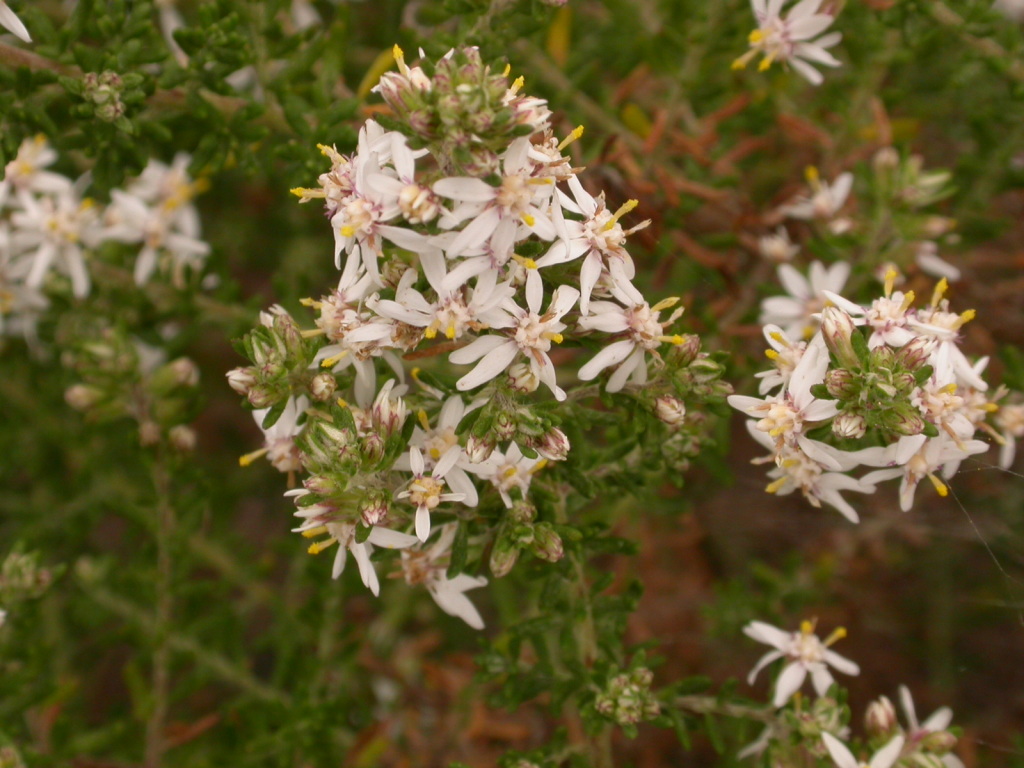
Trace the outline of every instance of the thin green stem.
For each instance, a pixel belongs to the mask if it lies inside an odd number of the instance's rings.
[[[173,565],[171,557],[171,542],[176,529],[174,508],[171,502],[171,479],[163,449],[158,451],[153,468],[153,481],[157,502],[157,570],[155,583],[156,597],[154,624],[154,640],[153,665],[151,679],[153,705],[146,727],[145,768],[160,768],[167,745],[165,733],[170,693],[170,648],[168,637],[173,618]]]

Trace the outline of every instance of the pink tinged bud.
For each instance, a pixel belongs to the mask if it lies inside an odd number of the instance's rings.
[[[844,368],[830,370],[826,373],[824,381],[826,388],[831,396],[840,400],[849,400],[855,398],[860,391],[861,384],[855,374]]]
[[[879,699],[869,704],[865,714],[865,727],[869,737],[884,737],[888,739],[895,731],[898,726],[896,711],[891,701],[882,695]]]
[[[521,362],[513,365],[508,369],[508,374],[509,384],[511,388],[519,392],[526,393],[531,393],[537,390],[540,383],[539,379],[533,372],[529,365]]]
[[[561,461],[566,459],[570,449],[570,444],[566,435],[559,428],[553,428],[547,432],[538,440],[531,443],[532,447],[543,457],[551,461]]]
[[[859,439],[865,435],[867,427],[867,422],[863,415],[850,411],[841,411],[834,419],[832,423],[832,432],[841,438],[848,438]]]
[[[195,449],[196,441],[196,435],[195,431],[186,425],[176,425],[169,430],[168,437],[170,444],[177,450],[184,453],[190,452]]]
[[[519,548],[512,542],[501,536],[492,549],[488,567],[496,578],[501,578],[508,574],[514,566],[518,559],[519,555]]]
[[[957,742],[957,738],[951,733],[947,731],[939,731],[926,735],[921,742],[921,748],[925,751],[931,752],[939,755],[943,755],[951,751],[955,746]]]
[[[330,400],[337,388],[337,382],[334,376],[328,373],[320,373],[311,380],[309,387],[310,394],[313,399],[319,402],[326,402]]]
[[[260,385],[257,385],[248,390],[247,398],[251,406],[258,409],[270,407],[278,398],[265,387]]]
[[[667,395],[656,398],[654,411],[657,418],[666,424],[676,427],[680,426],[685,422],[686,412],[686,407],[682,400],[673,396]]]
[[[250,390],[256,382],[256,380],[251,368],[245,367],[240,367],[229,371],[226,375],[229,385],[233,390],[239,394],[244,396],[248,395]]]
[[[147,447],[155,445],[160,442],[161,432],[159,425],[151,421],[144,421],[139,426],[139,439],[142,446]]]
[[[538,523],[535,528],[532,548],[535,555],[540,558],[550,562],[556,562],[562,558],[564,554],[563,542],[557,532],[548,523]]]
[[[508,513],[510,519],[519,523],[531,523],[536,517],[537,511],[533,504],[527,501],[521,500],[515,500],[512,506]]]
[[[697,359],[701,349],[701,341],[699,336],[695,334],[683,334],[683,343],[673,347],[673,354],[676,355],[681,365],[689,365]]]
[[[373,432],[362,438],[362,453],[369,461],[378,461],[383,458],[386,447],[384,437],[377,432]]]
[[[371,491],[364,498],[361,505],[360,512],[363,521],[365,525],[370,526],[381,525],[387,520],[390,509],[390,505],[388,497],[384,492],[378,491]]]
[[[488,438],[472,435],[467,439],[466,452],[467,456],[472,463],[479,463],[485,461],[492,454],[496,447],[496,442]]]
[[[897,361],[910,370],[916,370],[926,363],[929,357],[933,346],[933,342],[925,336],[920,336],[913,339],[897,351],[895,356]]]
[[[312,475],[304,480],[303,486],[312,493],[324,496],[329,495],[337,489],[337,485],[334,481],[327,477],[322,475]]]
[[[847,313],[837,307],[830,306],[823,309],[821,317],[821,328],[824,340],[829,349],[843,367],[852,368],[859,366],[859,360],[852,344],[852,335],[857,332],[852,319]]]
[[[517,431],[516,421],[512,415],[506,412],[503,412],[498,414],[492,427],[493,432],[498,441],[502,441],[511,440],[515,435]]]

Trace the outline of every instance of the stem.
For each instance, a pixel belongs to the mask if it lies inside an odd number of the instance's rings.
[[[1009,52],[993,39],[978,37],[968,32],[963,18],[944,3],[936,1],[927,5],[928,10],[932,17],[941,24],[954,30],[963,42],[983,55],[997,62],[1005,67],[1005,71],[1011,78],[1020,82],[1024,82],[1024,65]]]
[[[153,475],[158,507],[157,536],[156,612],[154,622],[155,645],[153,657],[152,682],[153,708],[146,726],[145,768],[160,768],[167,745],[165,731],[170,691],[170,647],[168,641],[173,611],[172,568],[170,540],[175,530],[175,515],[171,502],[171,480],[162,448],[158,449]]]
[[[600,651],[589,586],[585,570],[585,564],[575,547],[567,549],[567,555],[572,561],[573,588],[583,610],[583,618],[575,627],[576,647],[579,662],[586,668],[592,668],[599,656]],[[593,768],[614,768],[611,725],[604,725],[596,736],[589,741],[586,746]],[[568,516],[565,507],[566,494],[562,493],[556,508],[555,518],[558,524],[568,524]],[[578,707],[570,700],[566,705],[566,715],[578,723],[581,719]]]
[[[709,714],[742,719],[747,719],[765,723],[774,723],[777,719],[775,712],[769,707],[759,707],[723,702],[712,696],[687,695],[678,697],[675,701],[675,706],[682,710],[695,714],[705,715]]]

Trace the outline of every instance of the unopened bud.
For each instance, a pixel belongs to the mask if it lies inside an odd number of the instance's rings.
[[[69,406],[78,411],[86,411],[95,405],[102,397],[102,392],[97,388],[81,384],[76,384],[68,388],[64,394],[65,400]]]
[[[865,715],[865,728],[870,738],[883,737],[887,738],[893,734],[898,726],[896,711],[891,701],[885,696],[881,696],[878,700],[871,702],[867,708]]]
[[[325,475],[312,475],[303,481],[303,486],[312,493],[317,495],[326,496],[332,494],[337,490],[337,483]]]
[[[931,752],[939,755],[943,755],[949,752],[956,746],[957,738],[951,733],[947,731],[938,731],[929,734],[922,739],[921,744],[921,748],[925,751]]]
[[[515,435],[517,431],[517,426],[515,418],[509,412],[502,412],[497,415],[492,428],[495,438],[499,441],[504,441],[512,439]]]
[[[490,570],[496,578],[500,578],[508,574],[518,560],[519,554],[519,549],[514,543],[503,536],[499,536],[491,552],[489,563]]]
[[[685,422],[686,412],[686,407],[682,400],[674,396],[669,395],[661,396],[656,399],[654,411],[657,418],[668,425],[676,427],[681,425]]]
[[[532,544],[532,550],[536,556],[550,562],[556,562],[562,558],[564,554],[563,542],[558,534],[550,524],[541,522],[536,525],[534,531],[534,540]]]
[[[480,437],[472,434],[467,440],[466,453],[471,463],[481,463],[490,457],[496,447],[496,442],[489,437]]]
[[[708,383],[717,379],[722,375],[722,369],[721,365],[710,358],[702,355],[693,360],[689,365],[687,369],[691,374],[695,382],[699,384]]]
[[[176,359],[167,365],[174,378],[175,383],[181,386],[193,387],[198,385],[199,379],[199,368],[191,359],[184,357]]]
[[[333,374],[325,372],[315,375],[309,385],[310,394],[313,399],[319,402],[326,402],[330,400],[337,388],[337,382]]]
[[[867,423],[864,416],[853,411],[848,411],[844,410],[839,412],[834,419],[832,423],[832,432],[841,438],[848,438],[859,439],[866,433]]]
[[[824,341],[841,366],[849,368],[859,367],[860,361],[852,345],[852,335],[857,332],[852,319],[847,313],[835,306],[829,306],[824,308],[821,314],[821,329]]]
[[[551,428],[538,439],[531,442],[531,447],[539,453],[542,457],[552,461],[561,461],[566,459],[570,449],[570,444],[567,436],[559,428]]]
[[[269,407],[277,401],[277,396],[266,387],[261,385],[255,385],[248,390],[247,398],[252,408],[261,409]]]
[[[853,372],[844,368],[828,370],[824,378],[825,386],[831,396],[840,400],[851,400],[857,396],[861,388],[861,382]]]
[[[384,437],[378,432],[374,431],[364,436],[361,442],[362,453],[369,461],[373,462],[381,460],[385,453],[386,446]]]
[[[529,523],[535,520],[537,512],[536,507],[528,501],[520,500],[516,500],[507,514],[510,519],[518,523]]]
[[[898,152],[892,147],[883,147],[877,151],[872,160],[873,165],[876,173],[884,173],[889,171],[898,167],[900,163],[900,157]]]
[[[925,336],[918,336],[913,339],[902,347],[896,352],[895,359],[906,368],[910,370],[916,370],[926,363],[930,355],[933,344],[932,340]]]
[[[906,404],[901,404],[885,413],[884,424],[892,431],[901,435],[910,436],[920,434],[925,428],[925,421],[919,412],[911,406]]]
[[[256,378],[253,374],[252,369],[247,367],[240,367],[229,371],[226,375],[229,385],[233,390],[239,394],[244,396],[248,395],[250,390],[256,382]]]
[[[366,526],[382,525],[387,520],[390,509],[390,500],[388,494],[380,490],[372,490],[367,492],[360,505],[360,512],[363,521]]]
[[[539,379],[533,372],[529,365],[521,362],[513,365],[508,369],[508,374],[509,386],[516,391],[524,393],[531,393],[537,390],[540,383]]]
[[[186,425],[176,425],[169,430],[168,437],[170,444],[177,450],[184,453],[194,450],[196,443],[196,434],[194,430]]]

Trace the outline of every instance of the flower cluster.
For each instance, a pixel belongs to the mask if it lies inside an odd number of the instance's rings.
[[[820,310],[820,327],[807,341],[792,338],[783,328],[769,323],[764,330],[774,368],[761,375],[761,398],[737,395],[729,398],[730,404],[750,416],[749,431],[771,454],[757,461],[774,463],[768,492],[784,494],[799,490],[813,505],[830,504],[855,523],[859,518],[841,492],[873,493],[880,482],[900,478],[900,507],[910,510],[919,483],[927,478],[941,496],[949,491],[940,476],[948,480],[966,457],[987,451],[989,445],[975,436],[980,429],[998,443],[1010,444],[1019,431],[1011,405],[1000,420],[998,401],[1007,393],[1001,389],[991,395],[983,374],[988,358],[971,362],[959,347],[961,327],[974,317],[974,312],[952,313],[945,295],[946,279],[940,280],[928,305],[915,308],[914,292],[893,291],[896,273],[890,270],[883,295],[865,307],[822,287],[827,305]],[[850,473],[861,466],[878,468],[857,478]]]
[[[105,208],[82,194],[89,178],[74,180],[49,169],[59,158],[42,135],[23,142],[15,158],[6,165],[0,185],[0,334],[32,336],[38,314],[48,306],[47,288],[68,282],[74,298],[82,299],[90,293],[91,281],[88,263],[102,243],[119,242],[138,247],[134,268],[135,283],[142,284],[162,265],[180,285],[185,267],[199,268],[210,249],[200,238],[200,225],[197,211],[190,201],[204,186],[187,175],[188,155],[179,155],[170,167],[152,159],[139,177],[125,188],[112,190],[112,202]]]
[[[829,693],[836,683],[829,670],[830,666],[848,675],[859,675],[859,665],[829,650],[829,646],[847,634],[841,627],[822,642],[814,632],[814,622],[804,621],[797,632],[787,632],[761,621],[752,621],[743,629],[745,635],[775,648],[760,659],[747,679],[752,685],[759,671],[781,658],[787,662],[776,679],[772,703],[777,709],[795,701],[795,708],[780,711],[778,720],[770,724],[758,739],[741,752],[740,757],[757,755],[769,749],[773,764],[793,764],[792,760],[783,759],[784,752],[801,749],[817,757],[829,756],[838,768],[857,768],[866,764],[874,768],[890,768],[897,765],[963,768],[963,764],[952,751],[958,741],[955,733],[949,729],[953,714],[948,707],[940,708],[922,723],[918,720],[910,691],[904,686],[899,687],[899,698],[907,726],[901,725],[891,701],[884,695],[869,705],[864,716],[867,745],[875,752],[868,763],[857,761],[850,748],[850,729],[845,723],[849,712]],[[796,694],[809,674],[817,699],[808,707]]]
[[[266,313],[240,346],[253,365],[230,372],[228,381],[253,407],[266,439],[262,450],[281,471],[309,473],[294,494],[306,536],[327,535],[309,549],[315,553],[335,543],[356,555],[364,583],[376,592],[378,583],[369,559],[371,545],[402,550],[403,572],[410,583],[425,585],[441,607],[477,627],[482,621],[461,594],[484,581],[461,572],[467,521],[486,508],[501,518],[488,535],[492,573],[507,574],[523,550],[549,561],[562,557],[562,540],[548,512],[538,511],[532,484],[570,454],[570,443],[550,400],[570,408],[604,390],[640,404],[682,461],[697,449],[693,436],[702,414],[687,412],[686,397],[722,398],[721,367],[700,351],[699,339],[673,330],[682,312],[675,297],[650,304],[633,283],[636,268],[624,244],[646,221],[627,228],[621,220],[638,205],[632,200],[613,210],[582,185],[564,151],[583,129],[560,141],[552,136],[545,102],[519,94],[522,83],[490,72],[475,49],[453,51],[436,64],[410,67],[396,49],[397,72],[385,75],[377,89],[399,119],[393,131],[372,120],[363,125],[354,154],[320,147],[330,164],[315,187],[293,190],[302,201],[321,200],[333,232],[339,283],[329,294],[303,302],[317,313],[315,327],[304,330],[280,307]],[[572,383],[573,348],[588,350]],[[340,554],[333,571],[339,574],[345,558]]]

